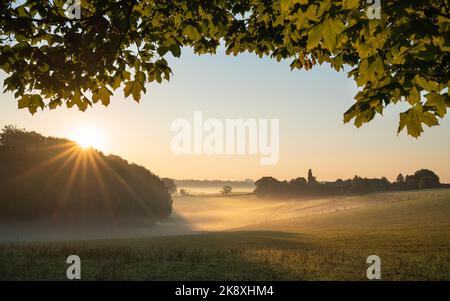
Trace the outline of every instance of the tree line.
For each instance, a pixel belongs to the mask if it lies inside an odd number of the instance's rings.
[[[296,178],[289,181],[280,181],[272,177],[265,177],[261,178],[255,182],[256,187],[255,194],[260,197],[294,197],[324,195],[338,195],[361,194],[376,192],[404,190],[419,189],[425,189],[445,187],[449,187],[449,185],[440,183],[440,179],[433,171],[426,169],[420,169],[413,174],[404,176],[400,173],[394,182],[390,182],[386,177],[378,178],[364,178],[355,175],[353,179],[349,179],[345,180],[339,179],[333,182],[318,182],[311,169],[309,169],[307,178],[301,177]]]
[[[45,137],[35,132],[31,132],[11,126],[5,126],[0,134],[0,218],[4,221],[36,220],[85,221],[127,221],[132,220],[153,221],[167,217],[172,212],[172,199],[162,180],[144,167],[129,163],[120,157],[113,155],[106,156],[102,152],[92,149],[83,150],[74,142],[62,138]]]

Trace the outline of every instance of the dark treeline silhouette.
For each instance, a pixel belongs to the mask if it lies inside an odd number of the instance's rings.
[[[280,181],[272,177],[263,177],[255,182],[256,187],[255,194],[260,197],[299,197],[306,196],[329,195],[363,194],[367,193],[388,191],[420,189],[439,188],[449,187],[449,184],[441,184],[439,178],[433,171],[426,169],[417,170],[413,175],[408,175],[405,177],[400,173],[395,182],[390,182],[386,177],[378,178],[364,178],[356,176],[352,179],[345,180],[339,179],[334,182],[318,182],[310,169],[308,172],[308,179],[302,177],[296,178],[289,181]]]
[[[34,220],[57,221],[91,221],[95,222],[108,221],[153,221],[167,217],[172,211],[172,199],[162,180],[143,167],[133,164],[129,164],[126,160],[114,155],[105,156],[102,152],[92,149],[83,150],[74,142],[60,138],[46,137],[34,132],[30,132],[8,125],[0,133],[0,219],[4,221],[29,221]]]
[[[161,180],[163,181],[165,186],[170,194],[172,194],[176,193],[178,189],[176,184],[175,183],[173,179],[169,178],[162,178]]]

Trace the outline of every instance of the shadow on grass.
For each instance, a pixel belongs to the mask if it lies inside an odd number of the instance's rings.
[[[188,234],[195,234],[190,222],[175,212],[171,216],[159,222],[148,220],[138,219],[122,220],[118,222],[105,221],[100,219],[93,221],[67,221],[53,222],[45,221],[0,223],[0,242],[22,242],[45,241],[63,241],[86,240],[134,238]]]
[[[75,242],[31,243],[0,244],[0,280],[64,280],[67,266],[65,262],[68,255],[75,254],[80,256],[82,264],[82,276],[84,280],[265,280],[282,279],[285,272],[279,267],[274,267],[263,257],[258,257],[256,250],[270,250],[307,248],[301,235],[281,232],[228,232],[220,233],[196,235],[159,237],[143,239],[127,239]]]
[[[387,240],[387,236],[372,237],[370,241],[361,240],[357,237],[326,238],[294,233],[267,231],[242,231],[189,235],[143,238],[69,242],[0,244],[0,280],[65,280],[67,267],[66,256],[74,254],[81,257],[82,280],[274,280],[366,280],[367,255],[376,254],[383,259],[383,280],[438,280],[447,279],[450,274],[448,263],[450,256],[449,248],[436,253],[435,244],[422,243],[415,249],[405,248],[403,240]],[[383,241],[384,245],[377,247],[374,241]]]

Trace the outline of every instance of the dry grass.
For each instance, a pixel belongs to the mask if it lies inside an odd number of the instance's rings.
[[[66,257],[71,254],[80,255],[82,262],[82,277],[86,280],[124,279],[135,280],[325,280],[364,280],[367,266],[366,257],[373,254],[380,255],[382,262],[382,280],[450,280],[450,190],[432,190],[430,191],[379,194],[344,200],[346,202],[360,202],[353,209],[332,211],[294,216],[287,219],[262,222],[233,231],[192,235],[159,237],[140,239],[123,239],[79,242],[29,243],[0,245],[0,279],[65,279]],[[306,203],[298,204],[297,213],[305,209]],[[363,202],[371,202],[378,205],[368,206]],[[323,201],[314,200],[317,204]]]

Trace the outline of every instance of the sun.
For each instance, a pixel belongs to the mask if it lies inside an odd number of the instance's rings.
[[[81,148],[86,149],[93,148],[101,150],[103,146],[103,136],[99,130],[99,129],[94,126],[90,125],[83,125],[74,129],[69,136],[69,139],[75,141]]]

